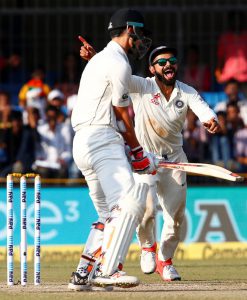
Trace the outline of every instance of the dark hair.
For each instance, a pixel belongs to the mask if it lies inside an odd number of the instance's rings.
[[[240,111],[239,107],[237,103],[229,102],[228,104],[227,102],[226,108],[228,109],[230,107],[235,107],[239,113]]]
[[[38,67],[34,69],[31,74],[31,77],[44,77],[45,75],[45,71],[43,67]]]
[[[225,83],[225,87],[230,84],[235,84],[239,86],[240,82],[239,84],[239,81],[235,80],[237,79],[232,78],[230,79]]]
[[[40,112],[38,108],[36,107],[30,107],[29,110],[30,113],[35,114],[40,117]]]
[[[10,115],[10,119],[11,121],[15,120],[22,121],[22,112],[19,110],[12,110]]]
[[[222,117],[226,118],[227,114],[226,115],[226,111],[218,111],[217,113],[217,117],[223,116]]]
[[[163,46],[158,46],[153,49],[149,55],[149,65],[152,65],[153,60],[159,55],[161,54],[168,53],[172,53],[176,58],[177,56],[177,49],[173,47]]]
[[[121,35],[126,28],[127,27],[120,27],[122,28],[117,28],[113,29],[110,31],[109,32],[111,38],[118,37]]]
[[[46,114],[48,111],[52,111],[55,112],[58,116],[59,112],[59,109],[56,107],[52,105],[49,105],[47,106],[45,112],[46,110]]]
[[[10,100],[11,96],[10,98],[10,93],[6,91],[2,90],[0,90],[0,95],[4,95],[5,96]]]

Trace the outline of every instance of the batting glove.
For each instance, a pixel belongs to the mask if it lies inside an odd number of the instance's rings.
[[[130,154],[132,168],[134,172],[141,174],[152,174],[152,175],[156,174],[155,157],[154,155],[143,150],[144,149],[140,146],[137,147],[133,149],[131,149]]]

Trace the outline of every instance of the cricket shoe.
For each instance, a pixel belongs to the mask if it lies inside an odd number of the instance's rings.
[[[127,276],[125,272],[118,270],[113,274],[109,276],[105,275],[103,275],[100,271],[96,271],[95,275],[90,281],[93,286],[102,287],[112,286],[124,288],[129,288],[133,287],[138,286],[140,282],[138,278],[134,276]]]
[[[91,290],[91,286],[88,281],[88,274],[81,274],[78,272],[73,272],[71,275],[71,277],[68,285],[68,289],[78,291],[82,291]]]
[[[112,291],[113,289],[113,287],[112,286],[102,287],[92,286],[88,281],[88,274],[81,274],[78,272],[73,272],[71,276],[70,281],[68,285],[68,289],[76,291]]]
[[[157,257],[156,262],[156,266],[157,264],[156,271],[158,273],[159,273],[164,281],[180,281],[181,279],[181,277],[176,270],[172,263],[172,260],[170,259],[166,261],[160,261]]]
[[[148,248],[142,248],[142,250],[140,260],[141,269],[144,274],[151,274],[155,272],[156,268],[156,253],[157,245],[155,242],[152,247]]]

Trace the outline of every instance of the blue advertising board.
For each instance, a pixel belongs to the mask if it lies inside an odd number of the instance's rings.
[[[237,186],[235,187],[192,187],[188,188],[185,218],[183,226],[182,239],[183,243],[200,242],[216,243],[229,242],[238,242],[236,241],[247,242],[247,187],[241,187]],[[156,219],[157,233],[157,237],[159,237],[163,223],[163,218],[160,211]]]
[[[247,187],[239,187],[194,187],[188,188],[185,222],[182,237],[184,243],[199,242],[206,242],[215,243],[229,241],[247,241]],[[80,245],[85,243],[92,222],[97,220],[97,215],[89,196],[87,187],[43,187],[41,193],[42,204],[41,207],[41,239],[42,245]],[[28,201],[27,220],[27,235],[29,244],[33,244],[34,224],[34,204],[33,200],[34,194],[32,188],[28,188],[27,195]],[[0,190],[0,246],[6,246],[6,190],[2,187]],[[20,241],[20,210],[19,189],[15,187],[14,194],[14,242],[18,245]],[[159,239],[163,222],[162,213],[158,212],[156,223],[157,241]]]
[[[43,245],[81,244],[85,243],[92,222],[98,219],[95,211],[91,200],[88,194],[88,188],[76,187],[46,187],[41,189],[41,240]],[[34,226],[34,193],[32,188],[28,188],[27,193],[27,201],[28,205],[27,214],[27,232],[28,244],[33,244]],[[2,187],[0,190],[0,246],[6,245],[6,190]],[[14,242],[18,245],[20,241],[20,210],[19,189],[14,189]]]

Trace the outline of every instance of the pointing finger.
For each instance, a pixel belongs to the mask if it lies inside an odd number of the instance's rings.
[[[79,34],[78,38],[82,43],[84,45],[89,45],[85,39],[81,36]]]

